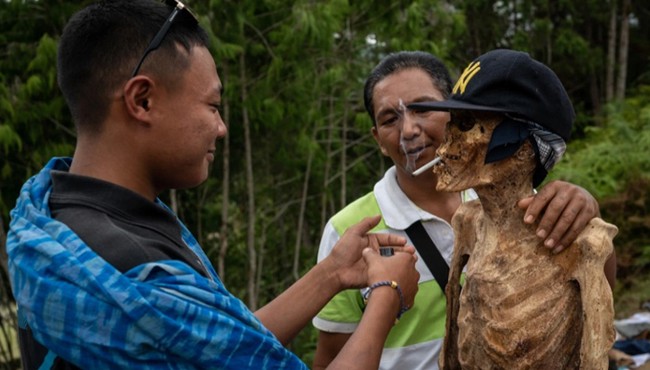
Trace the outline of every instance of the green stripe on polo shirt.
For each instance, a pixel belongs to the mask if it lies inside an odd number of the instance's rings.
[[[332,217],[331,222],[338,234],[341,235],[351,226],[359,222],[364,218],[380,214],[380,211],[374,192],[371,192],[356,200]],[[378,231],[385,230],[386,226],[382,217],[382,219],[379,224],[370,231]]]
[[[358,323],[361,319],[363,312],[363,299],[358,289],[352,289],[350,290],[344,290],[333,297],[324,307],[319,313],[318,317],[325,320],[342,323]]]

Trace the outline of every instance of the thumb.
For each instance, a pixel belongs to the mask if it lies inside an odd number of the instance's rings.
[[[354,229],[355,234],[360,235],[365,235],[373,228],[378,224],[381,219],[381,215],[374,215],[376,216],[367,217],[358,223],[352,226],[350,229]]]
[[[372,248],[365,248],[362,252],[362,256],[366,265],[370,266],[376,258],[382,258],[377,251]]]

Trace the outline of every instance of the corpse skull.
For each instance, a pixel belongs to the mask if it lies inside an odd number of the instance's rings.
[[[456,240],[447,289],[447,323],[440,363],[442,369],[607,369],[607,353],[614,341],[612,293],[604,274],[604,264],[613,251],[612,240],[617,232],[616,226],[594,218],[573,244],[558,254],[553,254],[535,234],[535,226],[523,223],[524,211],[517,207],[518,200],[533,193],[532,175],[536,165],[535,155],[531,142],[527,140],[514,155],[495,163],[485,164],[484,160],[492,133],[502,118],[499,114],[462,111],[452,111],[445,137],[446,142],[437,150],[443,163],[435,169],[438,179],[437,190],[458,191],[473,187],[480,199],[462,204],[452,219]],[[461,290],[460,281],[465,267],[465,281]]]
[[[438,150],[438,154],[442,159],[442,165],[435,168],[438,176],[437,190],[446,191],[461,191],[482,184],[490,184],[489,173],[482,172],[484,160],[491,135],[499,120],[500,116],[495,114],[465,111],[453,111],[451,115],[452,119],[447,125],[445,133],[445,141]]]

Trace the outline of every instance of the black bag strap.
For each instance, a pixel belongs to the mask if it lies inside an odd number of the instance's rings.
[[[409,226],[405,231],[436,280],[442,289],[443,294],[445,294],[445,289],[448,282],[449,267],[433,241],[429,236],[421,222],[417,221]]]

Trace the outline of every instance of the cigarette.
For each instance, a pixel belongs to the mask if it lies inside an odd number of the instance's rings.
[[[429,162],[413,172],[412,175],[413,176],[417,176],[421,174],[435,165],[440,162],[442,158],[440,157],[436,157],[436,158]]]

